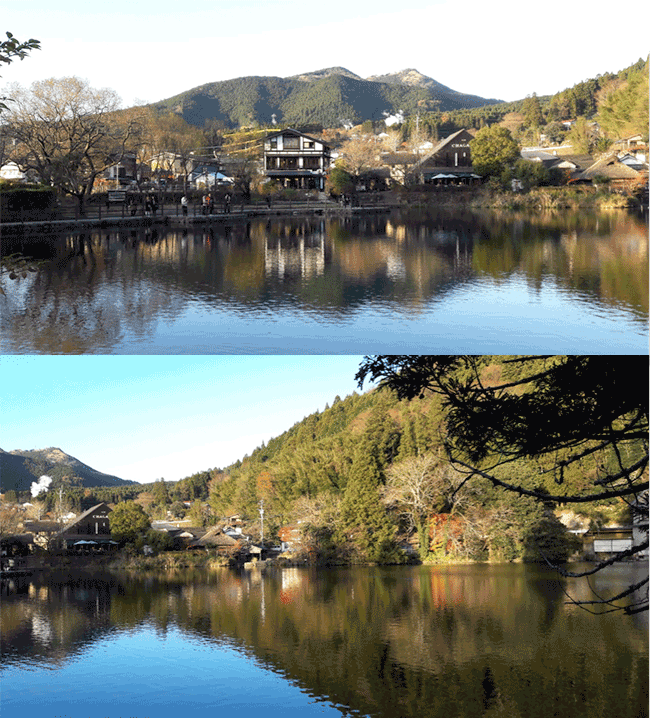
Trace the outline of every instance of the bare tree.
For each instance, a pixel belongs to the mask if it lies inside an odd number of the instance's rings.
[[[364,138],[354,138],[345,142],[341,149],[341,157],[347,170],[356,177],[371,169],[377,168],[379,164],[378,151],[376,143],[372,139]]]
[[[421,554],[426,554],[428,547],[428,518],[433,511],[443,511],[452,514],[462,501],[461,489],[464,483],[464,477],[452,468],[447,460],[433,453],[428,453],[422,455],[408,458],[398,463],[393,464],[387,469],[384,499],[388,505],[397,509],[401,516],[407,520],[409,528],[416,531],[419,537]]]
[[[118,95],[111,89],[94,89],[85,81],[75,77],[57,78],[34,82],[28,90],[17,84],[11,88],[13,102],[7,115],[7,133],[14,143],[10,156],[23,171],[34,170],[43,183],[50,184],[66,194],[75,197],[79,204],[80,214],[84,214],[85,203],[92,193],[95,182],[107,169],[121,161],[141,127],[136,119],[123,120],[117,113],[121,103]]]

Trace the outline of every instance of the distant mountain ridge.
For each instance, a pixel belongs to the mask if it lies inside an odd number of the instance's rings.
[[[343,67],[333,67],[283,78],[260,76],[249,76],[206,84],[153,104],[159,110],[175,112],[190,124],[201,127],[208,121],[219,121],[231,128],[258,123],[263,125],[275,122],[295,126],[316,125],[335,127],[347,121],[357,124],[367,120],[380,120],[401,111],[404,115],[433,110],[448,111],[500,103],[500,100],[457,92],[412,68],[395,73],[364,79]]]
[[[80,479],[80,486],[84,487],[115,486],[138,483],[133,481],[106,474],[89,466],[58,448],[51,447],[46,449],[36,450],[15,450],[7,452],[0,449],[0,485],[3,492],[10,490],[23,491],[29,490],[32,483],[38,480],[40,476],[47,475],[54,479],[66,477]]]

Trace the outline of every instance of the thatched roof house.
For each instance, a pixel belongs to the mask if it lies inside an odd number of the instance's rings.
[[[630,166],[620,161],[615,152],[605,155],[595,162],[578,176],[578,179],[582,181],[596,181],[601,178],[610,182],[614,187],[618,186],[623,187],[629,186],[648,178],[648,173],[647,168],[643,171]]]
[[[231,554],[240,550],[242,546],[242,541],[234,538],[226,533],[220,528],[214,527],[206,532],[202,537],[190,542],[188,548],[193,549],[216,549],[218,553]]]

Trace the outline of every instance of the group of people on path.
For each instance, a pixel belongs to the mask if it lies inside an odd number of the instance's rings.
[[[215,207],[215,201],[212,195],[208,193],[201,197],[201,213],[204,215],[212,215]],[[231,209],[232,196],[230,193],[226,193],[223,202],[223,210],[225,214],[230,213]],[[181,202],[182,213],[185,218],[188,214],[189,202],[187,195],[182,195]]]
[[[158,198],[153,192],[143,197],[142,196],[126,194],[125,204],[130,210],[131,217],[137,214],[139,206],[143,208],[145,216],[155,216],[159,208],[159,202]]]

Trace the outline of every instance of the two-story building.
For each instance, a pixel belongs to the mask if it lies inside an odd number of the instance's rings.
[[[266,136],[264,143],[264,164],[266,176],[284,187],[324,190],[325,176],[331,162],[331,148],[322,141],[290,128]]]
[[[82,547],[93,547],[104,549],[110,549],[117,545],[112,539],[109,515],[112,509],[105,503],[100,503],[87,510],[58,533],[55,537],[56,544],[63,549],[76,549]]]
[[[416,183],[451,184],[471,184],[480,182],[480,177],[473,173],[471,153],[469,143],[474,137],[468,130],[462,129],[439,141],[434,148],[419,161],[411,167],[409,174]]]

